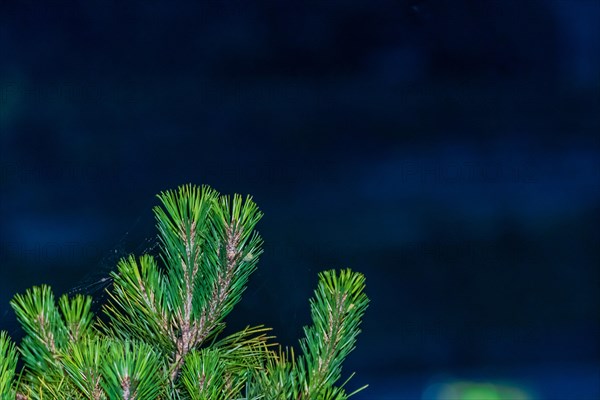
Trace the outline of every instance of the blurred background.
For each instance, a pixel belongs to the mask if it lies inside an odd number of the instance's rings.
[[[600,397],[600,138],[600,3],[596,0],[534,0],[204,1],[194,2],[85,0],[76,2],[0,1],[0,328],[20,337],[8,300],[34,285],[51,284],[56,294],[84,292],[102,301],[107,276],[122,255],[157,251],[152,208],[156,193],[188,182],[210,185],[223,193],[252,194],[266,215],[259,225],[266,250],[241,303],[228,318],[231,329],[261,323],[272,327],[281,344],[295,345],[309,319],[309,300],[321,269],[349,267],[365,273],[370,304],[356,348],[344,366],[344,375],[357,371],[347,388],[371,385],[355,399],[558,399],[594,399]]]

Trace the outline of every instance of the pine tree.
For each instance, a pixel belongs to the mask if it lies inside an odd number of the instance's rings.
[[[301,355],[296,357],[293,349],[283,350],[271,341],[268,328],[259,325],[222,337],[226,316],[239,301],[262,252],[262,240],[254,228],[263,215],[250,197],[225,196],[206,186],[187,185],[158,194],[161,205],[154,208],[162,254],[157,258],[147,254],[136,257],[131,255],[120,260],[111,277],[114,283],[99,318],[93,314],[91,296],[61,296],[56,303],[51,287],[39,286],[15,296],[11,304],[26,336],[16,347],[5,332],[0,333],[0,400],[49,399],[121,399],[125,400],[168,399],[213,400],[239,399],[292,400],[343,400],[355,393],[346,394],[345,383],[339,385],[343,360],[353,350],[368,300],[364,292],[365,280],[362,274],[349,270],[321,272],[314,297],[310,301],[313,325],[304,328],[305,336],[300,342]],[[19,356],[24,367],[18,369]]]

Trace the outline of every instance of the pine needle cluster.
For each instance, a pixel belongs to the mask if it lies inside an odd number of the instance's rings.
[[[353,350],[368,300],[364,292],[365,280],[362,274],[348,270],[322,272],[310,303],[313,325],[304,328],[305,336],[300,342],[301,355],[296,356],[293,349],[283,350],[273,342],[267,327],[250,326],[234,334],[223,336],[224,319],[239,301],[262,252],[262,240],[254,227],[263,215],[250,197],[225,196],[206,186],[187,185],[158,194],[161,205],[154,208],[161,250],[159,258],[146,254],[139,257],[131,255],[120,260],[116,269],[111,274],[113,284],[100,315],[94,315],[91,296],[62,296],[56,301],[50,286],[35,287],[15,296],[10,303],[26,335],[17,348],[5,332],[0,332],[0,400],[84,399],[103,400],[189,399],[194,400],[343,400],[355,393],[347,393],[345,383],[339,384],[343,360]]]

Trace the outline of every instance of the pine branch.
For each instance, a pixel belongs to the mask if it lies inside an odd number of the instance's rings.
[[[161,364],[161,356],[149,345],[141,342],[137,343],[129,341],[115,341],[107,345],[108,353],[102,367],[102,372],[104,379],[101,383],[109,399],[135,400],[156,399],[162,394],[166,386],[161,371],[166,367]]]
[[[305,337],[300,344],[304,355],[298,363],[307,375],[304,383],[304,395],[307,399],[321,392],[322,388],[331,386],[341,377],[341,369],[343,361],[354,348],[356,338],[360,332],[359,326],[368,304],[368,299],[364,293],[365,279],[363,275],[347,269],[338,274],[334,270],[319,273],[319,284],[314,297],[311,301],[311,314],[314,325],[305,329]]]
[[[108,315],[110,324],[101,324],[102,331],[123,339],[134,339],[143,340],[154,343],[159,346],[164,353],[174,352],[176,336],[172,329],[172,313],[170,309],[166,280],[153,257],[149,255],[143,255],[137,261],[133,255],[119,262],[117,272],[112,274],[114,284],[113,291],[109,293],[110,302],[104,307],[104,312]]]
[[[195,297],[199,297],[196,282],[210,271],[201,269],[203,265],[201,259],[203,253],[208,222],[208,214],[217,197],[217,193],[207,187],[198,188],[190,184],[179,188],[178,192],[170,191],[162,193],[158,196],[162,203],[164,208],[154,207],[164,259],[168,269],[168,291],[170,303],[174,305],[175,312],[173,318],[175,325],[171,331],[171,336],[175,341],[174,379],[180,367],[184,356],[194,347],[203,341],[208,333],[206,325],[196,323],[197,315],[193,306]]]
[[[254,372],[250,380],[249,393],[256,396],[266,394],[265,398],[281,400],[341,400],[349,397],[343,389],[344,384],[338,387],[333,386],[341,377],[341,367],[344,360],[353,349],[359,330],[360,322],[368,304],[368,299],[364,293],[364,276],[348,269],[340,272],[326,271],[319,274],[319,283],[314,296],[310,302],[313,325],[305,328],[305,338],[299,342],[304,355],[295,359],[293,351],[284,353],[280,351],[278,357],[267,363],[265,369]]]
[[[6,332],[2,331],[0,334],[0,399],[5,400],[14,400],[16,395],[14,388],[14,381],[18,359],[16,347],[11,341]]]
[[[108,350],[106,343],[97,338],[91,338],[86,340],[72,343],[63,355],[63,365],[66,372],[74,385],[86,399],[97,400],[102,400],[107,398],[101,384],[103,379],[100,369],[105,361],[106,354]]]
[[[11,304],[19,321],[22,325],[26,334],[20,346],[20,351],[27,369],[25,382],[29,387],[29,393],[44,393],[47,388],[55,384],[62,384],[65,378],[65,372],[62,364],[63,352],[69,343],[75,343],[90,333],[93,320],[93,316],[91,312],[91,298],[78,295],[71,299],[64,295],[59,299],[59,307],[57,307],[51,289],[47,286],[33,287],[23,295],[16,295]]]
[[[23,295],[16,295],[11,304],[19,321],[23,327],[26,335],[21,346],[21,350],[25,362],[31,370],[39,369],[41,371],[56,367],[56,362],[59,355],[59,349],[68,342],[68,331],[56,307],[53,293],[49,286],[33,287]]]
[[[136,259],[132,256],[120,262],[117,272],[113,274],[114,286],[110,304],[104,308],[113,326],[105,328],[124,339],[149,340],[161,344],[163,352],[172,354],[171,381],[176,379],[188,353],[222,330],[224,326],[222,321],[240,299],[250,274],[255,270],[262,242],[254,228],[262,215],[249,197],[244,202],[238,194],[231,199],[227,196],[220,196],[211,188],[186,185],[175,191],[163,192],[158,196],[163,206],[154,209],[158,227],[165,272],[161,270],[154,258],[148,255]]]
[[[229,399],[238,398],[241,394],[244,383],[240,376],[235,376],[228,370],[227,365],[219,349],[213,348],[206,348],[199,351],[194,350],[187,355],[185,364],[182,370],[181,382],[191,400]]]
[[[115,271],[111,274],[114,284],[103,310],[108,318],[100,322],[92,313],[90,296],[60,297],[57,306],[53,293],[48,286],[34,287],[10,302],[26,334],[19,347],[25,366],[15,383],[17,352],[5,333],[0,334],[0,400],[90,399],[95,400],[187,399],[242,400],[344,400],[353,394],[346,394],[344,384],[335,386],[341,375],[342,362],[354,347],[361,320],[368,303],[364,290],[364,276],[351,270],[322,272],[319,276],[319,284],[310,302],[313,325],[305,328],[305,338],[299,341],[303,354],[296,359],[293,349],[274,352],[267,327],[251,327],[217,340],[225,325],[224,319],[239,301],[261,253],[262,240],[254,229],[262,215],[250,197],[222,196],[210,188],[188,185],[158,195],[162,206],[154,208],[161,246],[161,256],[157,259],[150,255],[129,256],[120,260]]]
[[[202,261],[192,269],[192,274],[184,275],[184,280],[190,278],[190,283],[186,284],[187,298],[190,308],[194,297],[198,299],[193,310],[196,318],[192,320],[185,319],[193,313],[186,314],[184,306],[184,316],[177,315],[181,334],[177,342],[177,348],[171,378],[175,379],[186,355],[192,348],[196,348],[211,336],[215,335],[223,329],[222,321],[240,299],[250,274],[254,271],[261,249],[262,240],[253,229],[262,216],[257,207],[248,196],[245,202],[236,194],[231,202],[228,196],[221,196],[215,200],[210,211],[210,224],[209,231],[204,238],[207,244],[197,261]]]

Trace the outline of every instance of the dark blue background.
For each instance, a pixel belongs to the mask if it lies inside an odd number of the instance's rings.
[[[22,0],[0,2],[0,328],[20,336],[8,303],[14,294],[41,283],[51,284],[56,293],[86,292],[101,299],[105,284],[101,280],[125,253],[156,250],[151,207],[156,204],[155,193],[185,183],[209,184],[224,193],[251,193],[266,215],[258,227],[265,240],[265,253],[242,302],[229,318],[231,328],[260,323],[273,327],[281,343],[293,346],[309,321],[308,301],[320,269],[350,267],[365,273],[371,302],[357,347],[345,366],[345,372],[358,371],[349,387],[372,383],[357,399],[428,398],[440,382],[464,379],[483,382],[507,381],[543,398],[593,398],[599,395],[600,184],[600,3],[595,0],[464,0],[276,1],[124,2],[100,0],[39,2]]]

